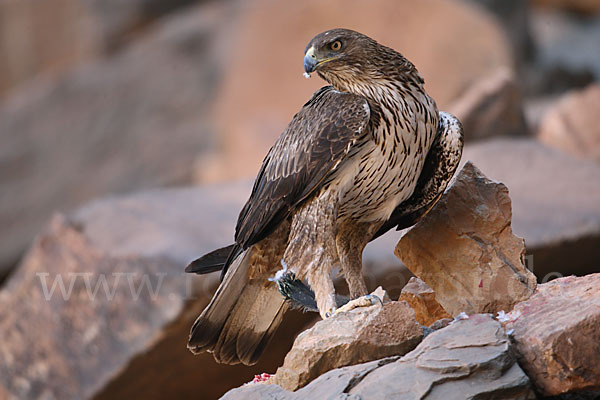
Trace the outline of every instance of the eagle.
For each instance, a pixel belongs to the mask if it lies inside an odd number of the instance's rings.
[[[424,80],[413,64],[398,52],[377,42],[364,34],[348,29],[333,29],[318,34],[306,45],[303,62],[306,78],[314,72],[329,84],[315,92],[294,117],[266,155],[254,183],[250,197],[240,212],[235,231],[234,244],[214,251],[191,263],[185,271],[200,274],[221,270],[221,283],[211,301],[194,323],[189,336],[188,347],[194,354],[211,351],[217,363],[255,365],[279,325],[284,314],[291,306],[278,282],[284,275],[307,283],[321,318],[327,318],[339,311],[331,272],[338,269],[344,277],[352,300],[370,299],[362,272],[362,253],[367,243],[393,228],[402,229],[411,226],[430,210],[445,190],[459,163],[463,145],[463,134],[460,122],[451,114],[438,111],[435,101],[424,90]]]

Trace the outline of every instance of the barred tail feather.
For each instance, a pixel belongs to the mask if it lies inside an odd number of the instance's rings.
[[[193,325],[188,342],[188,348],[195,354],[205,351],[212,352],[215,359],[220,363],[254,365],[258,359],[279,325],[286,307],[285,301],[272,282],[248,279],[249,264],[251,248],[239,256],[229,268],[223,281],[209,304]]]

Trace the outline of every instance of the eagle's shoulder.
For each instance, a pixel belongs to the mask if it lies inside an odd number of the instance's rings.
[[[315,119],[315,122],[325,122],[329,119],[334,118],[343,118],[346,124],[353,123],[357,125],[347,126],[348,130],[346,133],[350,133],[354,130],[362,129],[368,123],[371,113],[371,108],[366,98],[356,94],[336,90],[334,87],[329,85],[321,88],[315,92],[309,100],[305,103],[300,111],[295,115],[288,128],[294,125],[296,121],[307,117]]]

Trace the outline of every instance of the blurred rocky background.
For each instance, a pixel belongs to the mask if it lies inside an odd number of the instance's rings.
[[[189,325],[209,300],[218,278],[183,276],[182,269],[191,259],[232,240],[234,223],[265,153],[296,111],[323,82],[301,77],[304,45],[317,33],[336,26],[356,29],[400,51],[417,65],[440,108],[457,114],[464,123],[467,142],[463,161],[471,160],[482,174],[506,185],[514,235],[524,238],[524,262],[540,284],[568,275],[582,276],[600,271],[600,125],[595,119],[600,111],[600,0],[345,0],[289,2],[270,0],[102,0],[0,0],[0,338],[0,399],[125,398],[216,398],[263,372],[276,372],[299,332],[315,322],[312,314],[290,313],[260,363],[253,367],[217,365],[210,355],[193,357],[185,347]],[[443,295],[443,290],[424,278],[415,262],[421,251],[406,238],[404,251],[396,250],[411,271],[393,254],[401,234],[393,231],[366,248],[365,271],[370,289],[382,285],[395,300],[414,272],[434,289],[402,295],[406,301]],[[512,373],[507,388],[527,399],[532,386],[536,396],[553,395],[586,388],[585,377],[568,377],[559,382],[539,383],[546,372],[527,360],[533,356],[521,346],[531,323],[548,335],[549,330],[532,317],[515,328],[517,365],[508,359],[499,368]],[[493,322],[481,320],[487,328],[480,332],[503,357],[511,351]],[[575,332],[599,319],[597,312],[559,323]],[[572,281],[538,289],[522,308],[547,310],[534,301]],[[438,300],[435,316],[455,315],[461,305]],[[500,243],[491,224],[485,244]],[[503,311],[490,306],[466,312]],[[576,296],[598,296],[597,291],[582,291]],[[440,347],[422,342],[421,352]],[[574,283],[568,294],[586,286]],[[515,304],[505,297],[505,312]],[[532,280],[527,280],[527,297],[531,296]],[[470,263],[478,257],[469,249]],[[510,246],[517,255],[522,247]]]

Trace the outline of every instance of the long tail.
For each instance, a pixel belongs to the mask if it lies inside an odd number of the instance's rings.
[[[217,291],[209,304],[195,322],[191,330],[187,347],[195,354],[205,351],[212,352],[216,361],[222,363],[251,365],[255,364],[272,337],[280,323],[286,308],[285,300],[278,291],[276,285],[264,279],[249,279],[249,263],[252,247],[235,259],[229,268]]]

